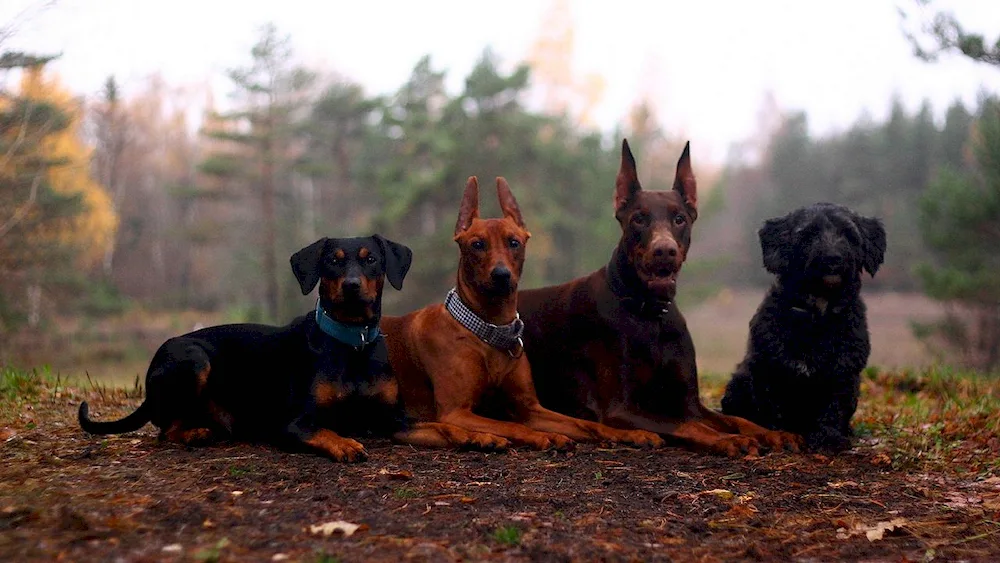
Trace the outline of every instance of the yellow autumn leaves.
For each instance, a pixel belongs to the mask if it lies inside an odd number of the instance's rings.
[[[81,137],[83,111],[78,101],[53,77],[45,75],[41,68],[23,72],[20,85],[20,95],[25,98],[54,105],[64,112],[69,121],[68,127],[48,136],[37,146],[36,154],[26,156],[61,163],[45,171],[47,181],[54,191],[63,195],[79,195],[83,208],[80,213],[58,223],[42,223],[45,227],[26,234],[26,239],[48,242],[55,241],[78,247],[78,266],[88,268],[99,262],[107,249],[113,243],[118,221],[113,204],[106,190],[92,178],[90,170],[91,149],[85,145]],[[7,142],[14,142],[19,132],[17,128],[1,131]],[[17,170],[0,170],[0,175],[17,176]],[[4,163],[8,168],[18,166],[17,159]],[[7,100],[0,100],[3,105]]]

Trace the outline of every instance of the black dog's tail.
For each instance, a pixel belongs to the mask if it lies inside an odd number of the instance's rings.
[[[139,429],[151,420],[151,408],[148,401],[144,401],[135,411],[124,418],[119,420],[106,422],[96,422],[89,419],[89,404],[85,401],[80,404],[78,415],[78,421],[83,430],[92,434],[116,434],[134,431]]]

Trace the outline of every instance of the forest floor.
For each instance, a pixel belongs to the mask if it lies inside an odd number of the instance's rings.
[[[141,389],[109,388],[99,384],[69,387],[59,377],[7,368],[0,373],[0,561],[448,561],[469,560],[594,561],[865,560],[870,561],[997,560],[1000,545],[1000,379],[945,371],[867,371],[855,425],[860,438],[855,449],[838,456],[780,453],[732,459],[674,449],[644,450],[583,445],[564,453],[519,450],[492,454],[413,449],[383,440],[367,440],[368,462],[342,465],[315,456],[285,453],[265,446],[233,444],[190,449],[157,441],[153,426],[132,434],[102,438],[85,435],[74,418],[80,400],[90,400],[93,416],[104,420],[127,413],[141,401]],[[703,396],[716,405],[724,378],[704,378]]]

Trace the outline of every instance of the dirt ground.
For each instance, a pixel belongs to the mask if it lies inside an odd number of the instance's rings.
[[[729,459],[668,448],[653,451],[583,445],[567,453],[520,451],[493,454],[423,450],[366,439],[370,460],[353,466],[253,445],[222,445],[193,449],[157,442],[152,426],[134,434],[102,438],[85,435],[75,424],[75,408],[86,394],[95,417],[105,419],[129,412],[139,401],[121,393],[50,389],[0,422],[0,561],[471,561],[593,561],[866,560],[870,561],[995,560],[1000,556],[1000,478],[896,469],[874,438],[835,458],[812,454],[770,454],[755,458]],[[310,527],[340,521],[361,526],[348,536],[338,531],[328,536]]]

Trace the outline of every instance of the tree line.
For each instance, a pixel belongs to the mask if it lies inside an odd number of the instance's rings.
[[[603,132],[582,125],[571,114],[534,110],[525,103],[532,88],[547,78],[525,63],[506,70],[493,53],[485,51],[456,94],[445,89],[445,72],[426,57],[417,63],[407,81],[388,95],[370,95],[358,84],[298,65],[288,37],[266,25],[243,66],[229,71],[230,101],[219,105],[205,92],[183,92],[154,77],[138,92],[125,98],[113,77],[99,95],[80,102],[44,70],[50,58],[0,50],[0,73],[19,73],[18,87],[0,90],[0,322],[5,335],[66,313],[97,314],[118,312],[130,302],[166,309],[230,310],[245,320],[284,322],[308,306],[287,269],[287,256],[318,237],[380,233],[413,247],[416,258],[402,294],[386,294],[386,310],[399,313],[440,299],[453,282],[456,254],[450,235],[465,178],[474,174],[489,185],[495,175],[505,175],[517,196],[533,234],[524,285],[560,283],[603,265],[619,236],[609,204],[623,135],[630,138],[646,189],[668,189],[684,139],[658,127],[654,104],[638,103],[619,131]],[[936,298],[955,299],[955,295],[935,289],[925,266],[938,257],[956,255],[943,241],[954,240],[926,222],[936,211],[925,202],[940,178],[982,178],[985,160],[979,126],[996,106],[985,96],[975,108],[955,102],[939,120],[928,103],[912,113],[896,100],[884,122],[864,116],[844,132],[819,136],[810,132],[807,115],[773,109],[747,152],[718,171],[692,154],[704,196],[691,256],[685,268],[683,298],[693,299],[726,285],[766,284],[755,231],[764,219],[816,201],[835,201],[883,218],[890,236],[887,263],[873,283],[874,288],[913,290],[927,287]],[[190,106],[199,101],[207,107],[197,129],[190,121]],[[485,213],[498,213],[496,202],[484,197]]]

